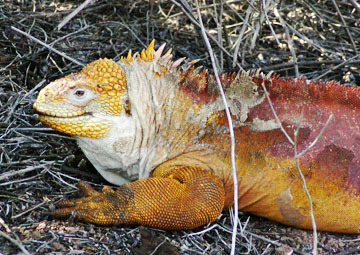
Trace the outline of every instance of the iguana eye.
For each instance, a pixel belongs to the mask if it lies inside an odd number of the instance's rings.
[[[69,100],[74,103],[79,104],[85,104],[89,101],[95,97],[95,96],[94,92],[84,87],[77,87],[79,88],[75,88],[69,92],[68,97]]]
[[[80,98],[84,96],[85,95],[85,91],[81,89],[78,89],[74,91],[74,95]]]

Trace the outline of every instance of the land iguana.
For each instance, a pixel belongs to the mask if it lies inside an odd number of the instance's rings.
[[[137,224],[169,230],[194,228],[214,221],[224,209],[233,206],[233,184],[230,157],[230,143],[228,123],[214,75],[200,67],[194,68],[194,61],[187,64],[181,63],[183,59],[172,61],[171,49],[163,55],[165,44],[155,51],[153,42],[139,54],[129,54],[118,62],[105,58],[97,60],[89,64],[79,72],[54,81],[41,90],[34,105],[40,121],[52,128],[75,137],[81,149],[100,174],[109,182],[120,186],[115,190],[106,185],[100,193],[84,182],[79,182],[79,188],[86,194],[84,198],[65,200],[59,203],[60,208],[53,212],[54,217],[67,217],[73,214],[77,219],[102,225]],[[281,129],[281,124],[294,141],[294,133],[297,129],[296,143],[298,152],[308,148],[319,135],[330,115],[334,116],[314,146],[298,160],[313,201],[315,219],[319,230],[349,233],[360,233],[360,88],[342,86],[334,82],[309,81],[303,78],[280,78],[276,75],[263,75],[259,73],[239,72],[219,75],[231,113],[236,141],[236,163],[239,186],[239,210],[257,215],[288,225],[308,229],[312,227],[309,212],[309,206],[294,159],[294,147]],[[278,120],[277,121],[265,95],[267,90]]]

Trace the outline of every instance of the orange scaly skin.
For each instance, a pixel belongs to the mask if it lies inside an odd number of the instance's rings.
[[[116,191],[106,186],[100,194],[85,183],[80,182],[79,187],[85,194],[84,198],[63,201],[53,215],[57,217],[68,217],[73,213],[78,219],[103,225],[120,224],[139,224],[162,229],[190,229],[214,221],[223,209],[233,206],[233,187],[230,158],[230,143],[227,121],[214,77],[205,70],[195,69],[191,64],[180,66],[181,61],[172,62],[170,51],[162,55],[164,45],[155,51],[153,42],[141,54],[129,55],[117,63],[107,59],[96,60],[78,73],[69,75],[50,84],[41,90],[34,107],[43,123],[61,132],[75,136],[81,148],[102,176],[110,182],[121,185]],[[331,113],[333,118],[314,147],[299,159],[300,167],[305,177],[313,202],[314,214],[318,229],[322,230],[347,233],[360,233],[360,89],[341,86],[334,82],[313,82],[302,79],[281,79],[277,77],[246,73],[220,75],[233,120],[236,143],[236,162],[239,185],[239,209],[292,226],[309,229],[311,224],[307,199],[294,162],[294,147],[284,135],[275,119],[262,86],[266,87],[275,110],[284,128],[294,141],[294,133],[298,128],[297,145],[299,153],[308,147],[318,135]]]

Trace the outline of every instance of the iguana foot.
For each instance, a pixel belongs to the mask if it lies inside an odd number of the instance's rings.
[[[59,202],[57,206],[61,207],[50,214],[54,217],[61,218],[73,216],[76,219],[101,225],[107,225],[122,224],[124,218],[127,214],[127,205],[129,200],[123,195],[127,192],[117,192],[108,186],[104,186],[101,193],[97,191],[86,182],[82,181],[78,182],[78,187],[83,193],[85,197],[74,199],[64,200]]]

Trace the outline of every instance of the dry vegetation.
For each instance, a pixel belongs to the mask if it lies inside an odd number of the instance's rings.
[[[78,6],[80,1],[59,1],[55,0],[33,1],[23,0],[5,1],[0,2],[0,153],[0,254],[217,254],[229,253],[231,234],[231,218],[226,212],[213,224],[192,231],[165,232],[141,227],[111,227],[107,228],[69,221],[52,220],[47,213],[61,197],[74,195],[76,183],[81,179],[87,180],[97,187],[106,184],[86,160],[71,138],[52,131],[40,124],[32,110],[32,104],[39,90],[50,81],[81,69],[82,65],[101,57],[107,57],[117,60],[129,50],[140,51],[155,37],[158,46],[164,42],[173,49],[175,56],[190,59],[200,59],[200,64],[211,69],[211,64],[199,31],[194,3],[182,1],[96,1],[85,8],[59,30],[57,25]],[[299,75],[312,79],[333,79],[349,86],[360,85],[359,55],[360,25],[360,6],[356,1],[324,0],[299,1],[253,0],[229,1],[200,1],[202,18],[209,35],[220,69],[227,71],[238,70],[240,65],[245,70],[261,68],[265,72],[274,71],[283,76],[293,77]],[[239,218],[245,230],[237,236],[237,253],[260,254],[292,254],[305,254],[311,252],[311,231],[298,230],[242,213]],[[360,254],[360,236],[325,233],[319,233],[319,254]],[[12,26],[35,37],[81,63],[76,64],[12,29]]]

